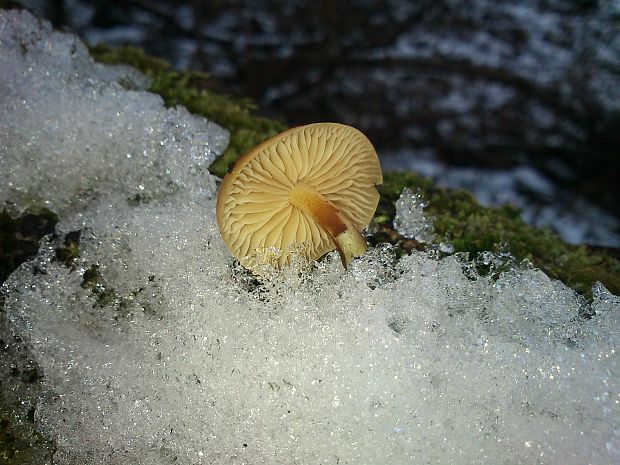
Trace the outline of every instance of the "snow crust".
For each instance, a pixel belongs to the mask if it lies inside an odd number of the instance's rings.
[[[84,45],[75,36],[53,32],[49,23],[40,23],[27,13],[1,12],[0,17],[0,141],[0,171],[2,175],[0,186],[0,203],[10,201],[22,209],[34,203],[43,203],[59,214],[72,209],[77,210],[100,192],[118,190],[117,195],[135,199],[164,197],[177,188],[213,190],[213,180],[209,178],[206,168],[227,143],[227,134],[214,124],[189,114],[185,108],[165,108],[161,97],[141,90],[148,82],[145,76],[130,67],[112,67],[95,64]]]
[[[415,239],[419,242],[426,243],[432,242],[434,231],[434,226],[431,220],[427,218],[423,210],[428,206],[428,202],[424,201],[422,193],[418,192],[412,192],[409,188],[405,188],[396,203],[396,212],[394,220],[394,227],[398,233],[405,237]]]
[[[526,263],[493,268],[506,257],[484,256],[491,273],[483,276],[465,257],[413,254],[399,259],[389,245],[372,249],[345,271],[334,253],[305,270],[293,267],[260,282],[236,264],[219,237],[214,211],[215,184],[205,168],[227,142],[223,130],[180,109],[165,109],[157,96],[121,87],[109,68],[93,64],[82,45],[70,35],[56,33],[24,12],[1,12],[0,17],[0,168],[3,180],[0,199],[22,206],[40,198],[61,214],[57,235],[44,238],[38,256],[15,272],[4,286],[5,310],[15,332],[27,341],[44,375],[44,392],[35,412],[37,427],[57,442],[56,464],[430,464],[608,464],[620,462],[620,300],[597,283],[592,304]],[[67,266],[55,257],[69,232],[80,230],[80,256]]]

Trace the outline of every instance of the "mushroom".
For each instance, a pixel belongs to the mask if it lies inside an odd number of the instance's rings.
[[[367,244],[361,232],[370,222],[378,204],[379,195],[375,186],[382,183],[382,173],[377,155],[370,141],[358,129],[337,123],[317,123],[290,129],[262,143],[240,158],[225,177],[218,193],[216,212],[219,227],[225,243],[236,258],[245,266],[252,268],[252,264],[265,259],[265,251],[276,249],[281,252],[273,258],[276,266],[283,266],[290,262],[292,249],[302,243],[303,256],[314,261],[333,249],[338,249],[344,266],[353,258],[366,252]]]

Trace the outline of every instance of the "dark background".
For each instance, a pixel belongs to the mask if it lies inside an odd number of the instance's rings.
[[[618,192],[620,166],[620,1],[562,0],[343,1],[309,0],[286,2],[268,0],[200,1],[127,0],[123,1],[25,0],[20,2],[58,27],[78,33],[89,44],[136,45],[178,67],[204,70],[211,74],[214,91],[253,98],[263,114],[284,120],[289,126],[318,121],[339,121],[362,129],[376,145],[385,169],[413,168],[447,186],[469,188],[486,204],[513,202],[524,209],[524,219],[536,225],[549,225],[569,241],[620,247],[620,200]]]

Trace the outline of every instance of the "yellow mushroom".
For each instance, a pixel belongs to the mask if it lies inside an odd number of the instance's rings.
[[[219,227],[225,243],[236,258],[244,265],[255,262],[256,257],[273,248],[282,251],[275,261],[279,267],[290,262],[292,247],[302,243],[303,254],[312,261],[337,248],[345,268],[351,259],[364,253],[368,246],[361,232],[369,223],[377,207],[379,196],[375,186],[382,183],[382,173],[377,155],[370,141],[357,129],[337,123],[317,123],[290,129],[262,143],[240,158],[225,177],[219,191],[216,210]]]

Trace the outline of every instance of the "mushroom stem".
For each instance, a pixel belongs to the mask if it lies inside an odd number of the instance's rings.
[[[292,189],[289,197],[292,204],[303,212],[312,216],[315,220],[329,235],[334,243],[340,254],[342,262],[346,269],[350,260],[363,254],[367,249],[367,244],[364,238],[358,230],[344,213],[336,208],[332,202],[312,188],[304,184],[299,183]]]

